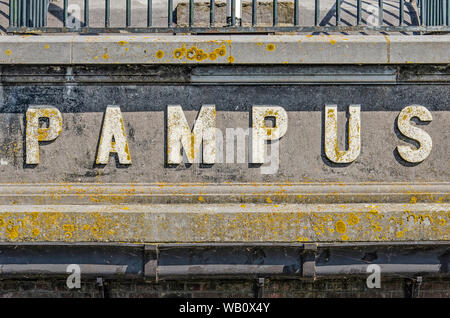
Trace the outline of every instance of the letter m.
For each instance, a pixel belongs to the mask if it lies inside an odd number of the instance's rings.
[[[182,162],[181,147],[182,146],[188,162],[195,163],[200,162],[200,145],[203,150],[202,162],[208,164],[214,164],[216,157],[216,132],[215,127],[216,121],[215,117],[216,113],[214,105],[203,105],[194,124],[192,132],[180,105],[169,105],[167,109],[167,152],[168,164],[179,164]]]

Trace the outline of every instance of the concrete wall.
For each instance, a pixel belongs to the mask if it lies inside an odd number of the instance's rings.
[[[306,242],[375,244],[397,242],[440,243],[447,248],[450,230],[448,153],[450,92],[449,87],[450,37],[446,35],[420,37],[376,36],[142,36],[28,36],[0,38],[1,85],[0,90],[0,240],[10,246],[19,246],[24,243],[137,243],[273,243],[288,244]],[[276,105],[285,108],[289,119],[287,134],[280,141],[280,160],[275,173],[261,174],[261,167],[244,162],[169,166],[166,159],[167,105],[182,105],[188,122],[192,125],[202,104],[216,104],[217,128],[248,128],[251,123],[251,107],[255,105]],[[345,112],[350,104],[361,104],[361,155],[351,164],[334,164],[325,157],[323,144],[325,104],[337,104],[339,112],[339,135],[345,136]],[[395,121],[403,108],[413,104],[425,106],[433,116],[431,123],[419,126],[432,137],[433,147],[429,157],[419,164],[405,163],[396,150],[396,146],[410,143],[399,132]],[[56,140],[39,144],[40,162],[36,165],[27,165],[25,159],[26,122],[25,113],[30,105],[52,105],[62,113],[62,133]],[[132,165],[119,164],[112,155],[107,165],[94,164],[107,105],[121,106]],[[154,294],[151,286],[141,288],[131,283],[114,295],[125,295],[131,290],[141,290],[136,294]],[[276,284],[269,288],[271,296],[301,294],[282,292]],[[448,263],[436,264],[438,273],[448,276]],[[387,296],[404,295],[396,284]],[[187,294],[184,286],[166,289]],[[45,286],[43,294],[52,294],[53,287]],[[215,291],[212,280],[204,285]],[[5,296],[15,293],[5,286]],[[423,255],[416,254],[415,259],[423,261]],[[346,145],[340,136],[339,148]],[[85,295],[94,295],[91,289]]]

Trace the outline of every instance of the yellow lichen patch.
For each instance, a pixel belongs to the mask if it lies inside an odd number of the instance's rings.
[[[49,44],[46,44],[44,47],[45,49],[49,49],[50,48]]]
[[[233,63],[235,60],[233,56],[229,56],[227,59],[227,60],[229,63]]]
[[[217,54],[215,52],[211,52],[210,54],[209,52],[209,59],[212,60],[216,60],[217,58]]]
[[[9,56],[12,54],[12,50],[8,49],[5,51],[5,53],[8,57]]]
[[[270,204],[271,202],[272,204],[272,201],[270,197],[266,197],[266,202]]]
[[[63,224],[63,231],[67,232],[71,232],[74,231],[74,225],[70,224]]]
[[[412,196],[410,200],[411,205],[412,204],[415,204],[417,202],[417,198],[414,196]]]
[[[259,46],[262,46],[263,43],[261,42],[257,42],[258,47]]]
[[[396,234],[397,238],[402,238],[404,233],[402,232],[404,231],[398,231]]]
[[[346,231],[346,225],[344,221],[340,220],[336,222],[336,231],[339,233],[345,233]]]
[[[225,45],[222,45],[221,47],[214,50],[214,52],[220,56],[222,56],[222,57],[226,55],[226,49]]]
[[[106,52],[103,56],[103,59],[108,59],[109,57],[109,56]]]
[[[123,46],[129,43],[129,42],[124,41],[120,41],[117,43],[121,46]]]
[[[203,51],[202,49],[198,49],[196,53],[195,58],[198,61],[202,61],[208,58],[208,54]]]
[[[266,48],[268,51],[274,51],[275,49],[275,45],[271,43],[267,45]]]
[[[194,60],[197,54],[197,50],[199,50],[194,46],[187,50],[186,54],[186,58],[189,60]]]
[[[40,234],[40,230],[38,228],[34,228],[32,231],[32,235],[36,237],[37,236]]]
[[[356,215],[355,216],[352,212],[347,219],[347,223],[352,226],[357,224],[359,223],[359,219]]]
[[[331,45],[335,45],[336,44],[336,40],[332,39],[331,38],[330,43]]]
[[[186,52],[186,49],[184,48],[179,48],[175,49],[173,53],[173,57],[176,59],[180,59],[183,58]]]
[[[158,59],[160,59],[164,57],[164,52],[162,50],[158,50],[155,55]]]
[[[375,208],[377,207],[372,207],[369,211],[369,213],[373,215],[377,215],[379,213],[377,209]]]
[[[347,241],[349,239],[348,235],[343,235],[341,238],[342,240]]]
[[[198,199],[200,202],[204,202],[205,201],[203,197],[201,196],[199,196]]]
[[[98,56],[94,56],[94,59],[97,60],[98,58]]]

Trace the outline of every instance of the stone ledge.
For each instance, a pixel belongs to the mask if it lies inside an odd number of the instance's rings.
[[[92,64],[293,64],[450,64],[450,35],[430,36],[379,36],[373,35],[361,36],[353,35],[349,36],[275,35],[252,36],[248,35],[214,36],[163,35],[139,36],[120,35],[108,36],[9,36],[0,38],[0,64],[46,64],[59,65]]]
[[[326,205],[278,204],[213,204],[89,205],[32,205],[0,206],[0,222],[3,226],[0,231],[0,242],[113,242],[146,243],[171,242],[176,243],[221,242],[363,242],[402,241],[449,241],[450,225],[449,213],[450,205],[446,203],[417,203],[415,204],[330,204]]]
[[[224,243],[249,242],[373,242],[444,241],[449,240],[450,209],[448,183],[424,184],[322,184],[269,185],[265,184],[168,184],[127,185],[122,184],[12,185],[3,185],[0,189],[0,242],[93,242],[159,243],[164,242],[181,243],[220,242]]]

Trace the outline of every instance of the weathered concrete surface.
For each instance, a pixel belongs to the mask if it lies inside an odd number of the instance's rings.
[[[417,36],[350,36],[324,35],[242,36],[132,36],[42,36],[38,37],[28,36],[0,37],[0,64],[175,64],[216,64],[220,63],[239,64],[395,64],[401,63],[440,64],[450,64],[450,35],[430,36],[423,37]]]
[[[447,44],[436,40],[436,38],[425,36],[420,38],[416,37],[408,39],[398,35],[396,36],[390,36],[386,38],[390,42],[389,49],[389,59],[391,63],[414,63],[418,64],[425,63],[433,63],[433,61],[441,61],[442,58],[447,59],[447,63],[450,63],[450,51],[448,46],[450,42],[450,36],[446,40]]]
[[[286,36],[198,37],[167,36],[65,37],[23,37],[15,44],[16,37],[0,38],[1,69],[0,108],[0,240],[11,242],[240,242],[445,241],[449,239],[449,192],[448,149],[450,113],[448,36],[428,37],[430,46],[418,47],[416,37],[401,38],[389,37]],[[181,105],[188,121],[192,126],[201,105],[216,104],[217,127],[223,132],[228,128],[249,128],[252,105],[274,105],[284,107],[288,115],[288,131],[280,141],[280,165],[273,174],[261,174],[260,167],[243,163],[220,163],[205,166],[200,164],[171,166],[166,165],[166,105]],[[338,104],[338,135],[340,150],[345,148],[345,112],[350,104],[361,104],[361,154],[353,163],[342,165],[331,163],[324,154],[323,139],[324,108],[326,104]],[[398,132],[396,121],[401,110],[408,105],[422,105],[432,113],[433,121],[420,127],[432,137],[433,145],[430,156],[418,164],[406,163],[396,152],[396,146],[410,144]],[[39,165],[27,165],[25,159],[25,113],[30,105],[49,105],[58,108],[62,115],[62,132],[54,141],[39,143]],[[120,105],[132,163],[126,166],[116,163],[112,157],[107,165],[96,165],[95,161],[105,110],[108,105]],[[186,52],[194,46],[209,56],[204,61],[185,60]],[[223,47],[219,65],[200,65],[210,60],[209,54]],[[332,63],[343,60],[347,65],[319,65],[327,58]],[[407,52],[408,45],[425,53],[418,61],[416,52]],[[281,65],[289,58],[295,63],[308,65]],[[373,40],[373,50],[357,51],[367,46]],[[49,38],[67,45],[60,49]],[[398,59],[400,50],[405,50],[404,61]],[[180,47],[181,61],[173,56]],[[50,50],[52,60],[40,51]],[[69,53],[59,56],[61,50]]]
[[[417,204],[412,205],[398,204],[356,204],[340,205],[238,204],[200,205],[196,204],[166,205],[153,204],[149,205],[32,205],[0,206],[0,240],[5,241],[54,241],[149,242],[270,242],[337,241],[375,241],[448,240],[450,232],[449,204]]]
[[[16,36],[12,37],[4,36],[0,38],[0,59],[2,64],[17,64],[28,63],[27,62],[43,64],[45,59],[49,62],[54,60],[54,64],[65,64],[71,62],[71,44],[72,36],[54,37],[47,37],[45,43],[44,43],[40,37],[25,36]]]

